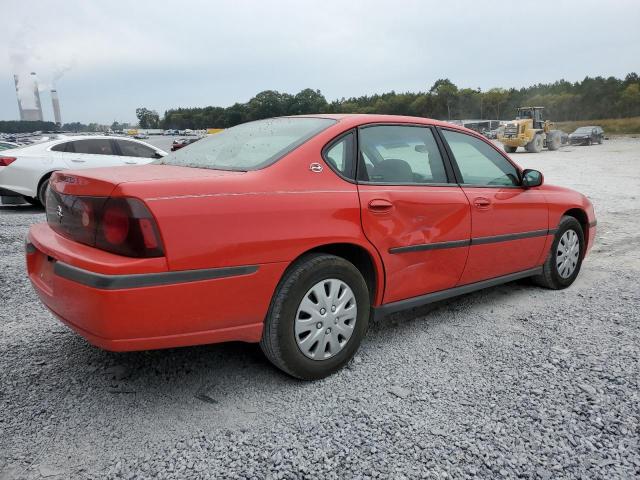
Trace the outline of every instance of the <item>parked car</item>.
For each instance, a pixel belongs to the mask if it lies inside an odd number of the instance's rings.
[[[145,164],[168,154],[167,153],[146,143],[131,139],[105,136],[68,136],[52,141],[40,143],[3,152],[0,156],[0,194],[4,196],[23,196],[29,203],[40,205],[45,203],[49,177],[58,170]]]
[[[133,136],[135,137],[133,138],[138,139],[148,139],[149,137],[149,135],[145,132],[139,132]]]
[[[569,135],[569,138],[571,145],[591,145],[594,143],[602,144],[604,137],[604,133],[603,129],[599,126],[586,126],[577,128],[574,132]]]
[[[18,148],[20,145],[16,143],[12,142],[4,141],[0,141],[0,151],[16,148]]]
[[[497,129],[494,129],[490,130],[485,130],[481,133],[488,139],[497,139]]]
[[[201,138],[181,138],[179,139],[175,139],[172,143],[171,151],[173,152],[199,140]]]
[[[236,126],[147,165],[129,169],[120,167],[54,173],[47,203],[47,223],[33,225],[28,233],[26,252],[29,277],[41,300],[65,323],[96,346],[113,351],[141,350],[230,341],[259,342],[267,357],[280,369],[298,378],[317,379],[335,372],[352,358],[365,335],[369,319],[529,276],[551,290],[571,286],[594,242],[596,221],[590,200],[576,191],[544,184],[541,172],[518,167],[507,155],[482,136],[447,123],[421,118],[380,115],[321,115],[267,119]]]

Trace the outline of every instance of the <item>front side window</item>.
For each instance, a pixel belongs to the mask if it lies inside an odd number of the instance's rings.
[[[153,163],[200,168],[240,171],[256,170],[268,166],[325,129],[336,123],[334,119],[306,117],[281,117],[245,123],[213,135],[194,143],[187,148],[178,150]]]
[[[447,176],[441,155],[431,129],[426,127],[385,125],[361,128],[359,132],[359,153],[360,163],[358,167],[358,179],[365,182],[385,184],[422,184],[447,183]]]
[[[153,149],[142,144],[136,142],[124,140],[116,140],[122,155],[126,156],[142,158],[156,158],[156,151]]]
[[[519,174],[516,168],[486,142],[467,134],[448,130],[441,130],[452,152],[461,174],[463,184],[487,186],[519,186]]]
[[[67,151],[84,154],[111,155],[117,155],[113,150],[111,140],[107,139],[89,139],[87,140],[80,140],[72,142],[71,146],[67,147]]]

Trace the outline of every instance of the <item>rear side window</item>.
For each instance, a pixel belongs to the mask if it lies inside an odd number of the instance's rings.
[[[454,156],[457,165],[462,176],[462,183],[469,185],[492,186],[519,186],[519,175],[517,169],[492,147],[485,142],[470,135],[449,130],[441,130]]]
[[[353,154],[354,148],[355,134],[350,132],[331,144],[324,150],[324,159],[331,167],[342,175],[352,180],[353,180],[355,171]]]
[[[68,149],[72,142],[65,142],[53,146],[50,151],[54,151],[61,152],[74,151]]]
[[[117,155],[113,150],[111,140],[107,139],[89,139],[87,140],[80,140],[72,142],[72,151],[76,153],[104,155]]]
[[[336,123],[334,119],[306,117],[282,117],[250,122],[236,126],[196,142],[186,148],[178,150],[154,163],[203,168],[238,171],[244,171],[261,169],[273,163],[325,129]]]
[[[431,129],[427,127],[407,126],[374,126],[362,128],[359,132],[360,163],[358,167],[358,179],[369,183],[392,184],[420,184],[447,183],[447,176],[441,155]]]
[[[126,156],[142,158],[156,158],[156,151],[153,149],[142,144],[130,141],[124,140],[116,140],[116,141],[121,152],[121,155]]]

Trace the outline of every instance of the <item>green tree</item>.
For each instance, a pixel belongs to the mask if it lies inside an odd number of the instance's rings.
[[[452,109],[457,99],[458,89],[449,79],[438,79],[431,88],[429,92],[436,97],[436,107],[439,111],[439,113],[443,113],[442,111],[446,109],[446,115],[448,120],[451,120]]]
[[[140,128],[146,129],[151,128],[158,128],[160,124],[160,119],[158,113],[143,107],[141,107],[136,109],[136,116],[137,116]]]

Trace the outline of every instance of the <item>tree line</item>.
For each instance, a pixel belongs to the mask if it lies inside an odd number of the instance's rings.
[[[517,107],[528,105],[542,106],[546,108],[546,117],[555,121],[569,121],[640,116],[640,79],[636,73],[630,73],[623,79],[612,77],[587,77],[581,81],[572,83],[564,80],[517,89],[494,88],[487,91],[470,88],[460,88],[447,79],[439,79],[427,91],[399,93],[392,91],[387,93],[348,98],[328,102],[319,90],[305,89],[294,95],[271,90],[261,92],[245,103],[236,103],[229,107],[178,108],[167,110],[162,119],[157,116],[159,127],[181,129],[226,128],[248,121],[277,116],[316,113],[373,113],[418,116],[445,120],[458,119],[498,119],[505,120],[513,118]]]

